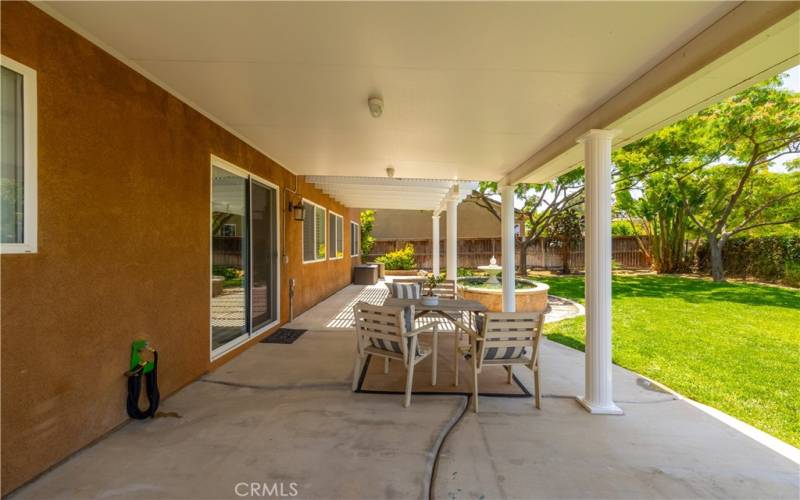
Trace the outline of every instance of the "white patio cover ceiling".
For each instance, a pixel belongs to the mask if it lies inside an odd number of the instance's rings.
[[[591,128],[621,128],[614,145],[625,144],[756,82],[800,63],[800,2],[311,2],[58,2],[34,3],[296,174],[383,177],[388,166],[403,178],[494,180],[508,183],[545,181],[579,164],[582,155],[574,140]],[[371,118],[366,99],[373,94],[384,97],[384,116]]]
[[[305,180],[348,207],[359,208],[386,209],[432,210],[437,214],[446,210],[446,201],[451,200],[461,201],[478,187],[478,182],[445,180],[365,177],[325,176],[307,176]]]

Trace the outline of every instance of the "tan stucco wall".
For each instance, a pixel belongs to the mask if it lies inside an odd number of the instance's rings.
[[[375,223],[373,227],[373,236],[377,239],[431,239],[433,211],[378,209],[375,212]],[[481,238],[500,237],[500,221],[493,215],[485,209],[472,202],[462,202],[458,208],[458,238]],[[444,211],[440,217],[440,238],[446,238],[446,221],[447,215]]]
[[[126,420],[124,372],[129,359],[130,341],[141,336],[150,340],[160,352],[159,383],[165,397],[254,344],[255,340],[212,364],[209,359],[210,257],[210,155],[216,155],[281,186],[280,201],[285,208],[285,187],[293,187],[296,179],[289,172],[83,38],[28,3],[2,2],[1,51],[6,55],[38,71],[38,254],[2,256],[0,327],[2,331],[2,493],[7,493]],[[299,188],[302,195],[344,215],[345,259],[304,265],[300,253],[301,224],[285,216],[287,264],[281,264],[281,319],[288,317],[287,280],[294,277],[298,282],[295,312],[301,312],[351,281],[348,220],[357,220],[358,211],[347,209],[301,180]]]

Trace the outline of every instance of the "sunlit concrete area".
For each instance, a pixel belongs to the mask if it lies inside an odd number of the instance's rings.
[[[614,351],[625,339],[612,288],[614,218],[623,219],[617,203],[621,177],[631,198],[646,199],[639,186],[667,161],[651,157],[629,177],[613,155],[771,78],[800,67],[800,3],[791,1],[585,2],[101,2],[0,1],[1,143],[0,202],[1,459],[0,496],[12,498],[192,498],[290,497],[331,499],[414,498],[794,498],[800,496],[799,450],[719,412],[745,417],[751,407],[773,415],[796,408],[788,401],[775,413],[748,394],[739,399],[746,411],[705,408],[613,362],[658,377],[648,366],[626,364]],[[557,252],[564,268],[580,246],[583,278],[568,291],[530,280],[528,255],[534,244]],[[398,238],[378,255],[374,214],[390,210],[413,214],[428,247]],[[759,218],[796,193],[788,183],[782,195],[754,182],[766,205],[740,205],[738,231],[765,227]],[[705,237],[712,266],[720,259],[733,204],[705,236],[684,225],[674,232],[696,248]],[[458,211],[479,194],[495,232],[484,244],[470,244],[471,216]],[[715,332],[693,325],[673,329],[707,335],[680,343],[658,331],[647,335],[695,359]],[[664,234],[637,234],[652,225],[644,216],[624,211],[642,254],[656,255]],[[721,132],[699,148],[722,163],[740,149]],[[553,323],[566,319],[583,351],[548,341]],[[799,136],[796,115],[787,115],[787,165],[794,177]],[[774,156],[754,143],[752,159],[724,167],[748,173]],[[699,199],[715,177],[710,175],[675,187]],[[709,386],[722,378],[688,366],[691,384]],[[774,385],[754,388],[793,400],[786,384],[762,372]],[[762,366],[732,353],[715,367]],[[731,201],[749,199],[750,187],[739,181]],[[761,111],[730,112],[735,126]],[[774,268],[787,275],[800,271],[789,260]],[[721,319],[762,315],[754,307]],[[705,229],[676,197],[675,207]],[[791,349],[776,343],[772,350],[791,358]],[[467,266],[458,258],[480,249]]]
[[[147,422],[133,421],[77,454],[12,495],[13,499],[92,498],[235,498],[252,487],[294,489],[304,498],[798,498],[798,464],[630,371],[613,366],[615,399],[625,416],[591,416],[573,398],[583,388],[583,353],[545,340],[541,356],[543,396],[541,411],[534,409],[530,398],[481,397],[481,414],[466,411],[467,395],[415,395],[410,408],[402,409],[402,395],[351,392],[354,333],[344,325],[352,302],[379,296],[384,283],[371,287],[349,286],[296,319],[289,328],[309,328],[294,344],[261,343],[162,402],[160,416]],[[514,373],[530,392],[533,378],[526,369]],[[439,374],[447,384],[447,372]]]

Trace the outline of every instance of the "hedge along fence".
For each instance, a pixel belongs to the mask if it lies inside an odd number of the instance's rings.
[[[501,246],[501,238],[458,238],[458,268],[473,268],[488,264],[493,255],[500,265],[502,261]],[[379,239],[375,244],[365,261],[373,261],[384,255],[401,250],[409,243],[414,246],[414,258],[416,266],[421,269],[432,269],[432,239]],[[634,236],[615,236],[612,240],[612,257],[620,267],[630,269],[648,269],[649,265]],[[551,246],[549,239],[543,238],[532,243],[527,250],[527,266],[531,269],[560,269],[562,265],[561,249]],[[572,243],[570,258],[570,268],[574,270],[584,270],[584,242],[579,240]],[[446,263],[446,239],[440,241],[440,268],[444,270]],[[518,263],[520,246],[516,244],[516,257]]]
[[[800,279],[797,275],[800,271],[800,235],[795,235],[784,236],[750,237],[745,236],[730,238],[723,248],[723,266],[726,276],[745,278],[754,278],[758,280],[772,282],[783,281],[793,286],[800,286]],[[710,272],[710,259],[707,242],[700,245],[697,252],[699,271]]]

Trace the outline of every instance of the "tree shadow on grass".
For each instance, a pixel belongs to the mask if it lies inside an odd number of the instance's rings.
[[[693,303],[728,302],[756,306],[764,306],[783,307],[796,309],[800,308],[800,291],[762,285],[737,283],[716,283],[709,280],[667,275],[647,275],[645,276],[615,276],[613,280],[612,293],[614,298],[632,297],[657,298],[674,298]],[[552,293],[574,299],[584,297],[584,285],[582,277],[566,277],[544,280],[551,284]]]
[[[583,352],[585,351],[585,344],[582,342],[575,339],[575,338],[564,335],[557,333],[546,334],[547,338],[552,341]]]

